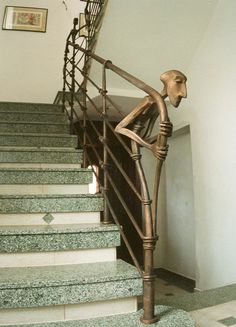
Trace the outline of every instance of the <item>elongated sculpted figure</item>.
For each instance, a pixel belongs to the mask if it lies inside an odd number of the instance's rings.
[[[159,107],[161,105],[150,96],[147,96],[116,126],[115,131],[128,137],[132,140],[137,142],[138,144],[151,150],[156,158],[164,162],[168,150],[168,146],[158,146],[157,135],[151,136],[154,124],[159,115]],[[181,99],[187,97],[186,83],[187,79],[185,75],[176,70],[171,70],[161,74],[160,79],[164,85],[163,89],[160,93],[162,104],[166,106],[164,100],[165,98],[169,97],[170,103],[176,108],[180,105]],[[159,135],[163,135],[167,137],[171,137],[173,125],[169,120],[160,123],[160,128]]]

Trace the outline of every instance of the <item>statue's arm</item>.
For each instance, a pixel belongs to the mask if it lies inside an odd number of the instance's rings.
[[[167,137],[171,137],[172,136],[173,128],[173,124],[169,121],[165,121],[161,123],[160,124],[160,129],[159,133],[153,136],[148,136],[150,137],[145,138],[145,141],[151,144],[152,144],[157,140],[158,136],[158,135],[162,135]]]
[[[153,104],[154,102],[151,97],[147,96],[118,124],[115,129],[116,132],[124,135],[135,141],[142,146],[146,147],[150,149],[151,148],[151,144],[150,144],[144,140],[137,134],[133,131],[126,127],[130,124],[134,122],[134,120]]]

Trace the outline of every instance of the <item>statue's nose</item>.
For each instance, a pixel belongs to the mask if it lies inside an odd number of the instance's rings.
[[[184,98],[188,97],[187,96],[187,91],[186,87],[183,87],[181,90],[181,96]]]

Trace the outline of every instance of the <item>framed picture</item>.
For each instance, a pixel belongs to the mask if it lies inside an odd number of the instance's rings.
[[[86,23],[85,15],[84,13],[80,13],[79,16],[79,36],[82,37],[88,37],[88,26],[87,28]]]
[[[104,1],[105,0],[90,0],[89,2],[91,3],[102,3],[103,5]],[[84,2],[88,2],[88,1],[89,0],[80,0]]]
[[[13,6],[6,6],[3,21],[2,30],[12,30],[27,31],[42,32],[46,32],[47,16],[48,10],[44,8],[23,7]]]

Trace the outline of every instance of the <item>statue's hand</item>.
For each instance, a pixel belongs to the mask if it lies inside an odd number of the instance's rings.
[[[162,121],[164,122],[160,123],[160,130],[159,134],[163,135],[167,137],[171,137],[173,129],[173,124],[169,121]]]
[[[155,143],[151,145],[151,150],[156,158],[160,160],[160,161],[164,161],[166,158],[168,151],[168,147],[169,147],[168,145],[159,147],[157,144],[157,142],[155,142]]]

